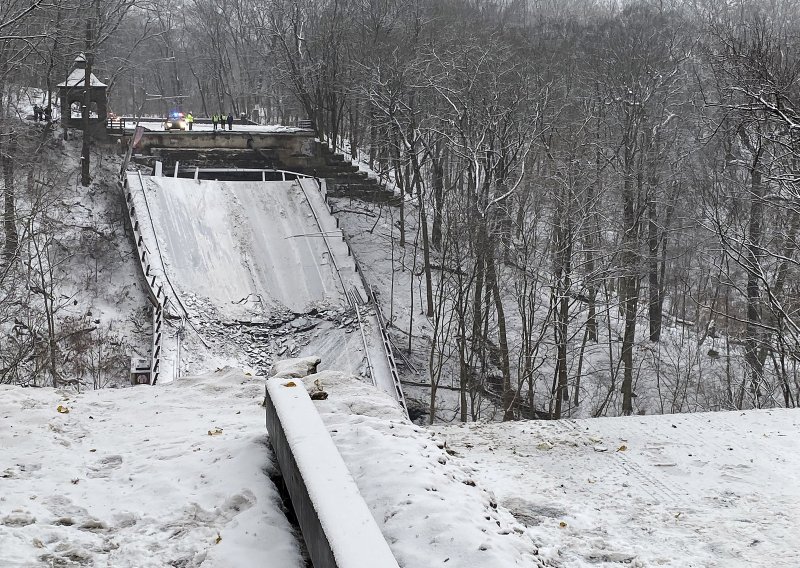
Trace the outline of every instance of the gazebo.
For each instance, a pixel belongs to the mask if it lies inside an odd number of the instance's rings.
[[[82,129],[82,109],[84,102],[84,98],[86,67],[86,57],[81,53],[74,59],[74,68],[66,80],[58,85],[60,98],[61,122],[63,127]],[[89,119],[91,131],[104,130],[107,114],[107,85],[101,82],[95,75],[90,74],[90,98]]]

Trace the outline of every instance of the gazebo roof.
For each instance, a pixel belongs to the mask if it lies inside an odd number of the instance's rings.
[[[56,86],[70,88],[83,86],[85,81],[85,69],[74,69],[70,74],[65,82],[60,83]],[[103,83],[92,73],[90,76],[90,87],[107,87],[107,85]]]

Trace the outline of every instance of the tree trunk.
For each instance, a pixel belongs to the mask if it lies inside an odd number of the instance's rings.
[[[459,356],[459,375],[460,417],[460,421],[466,423],[468,418],[467,393],[469,385],[469,369],[466,358],[466,328],[464,314],[464,310],[461,297],[459,297],[459,309],[458,318],[459,334],[457,339]],[[459,296],[461,296],[462,287],[459,288]]]
[[[746,292],[747,296],[747,319],[745,349],[745,357],[750,373],[751,390],[757,407],[760,397],[760,385],[763,374],[763,363],[759,351],[761,339],[761,298],[759,281],[761,272],[760,259],[762,255],[760,247],[762,231],[763,203],[763,187],[757,157],[750,172],[751,182],[750,214],[746,252],[747,276]]]
[[[471,362],[477,360],[483,367],[485,363],[485,337],[482,329],[485,318],[483,307],[484,283],[485,279],[487,248],[485,224],[486,220],[479,214],[477,204],[472,198],[467,207],[469,216],[472,221],[470,231],[473,237],[474,263],[474,283],[471,340]],[[474,173],[470,169],[467,173],[466,186],[466,193],[471,197],[476,191]]]
[[[585,248],[585,257],[587,281],[586,283],[587,293],[587,301],[588,309],[586,327],[587,325],[587,339],[593,342],[597,342],[598,338],[598,328],[596,310],[597,287],[594,282],[595,262],[595,254],[596,238],[588,234],[584,240]],[[590,231],[594,228],[590,222]]]
[[[81,157],[81,182],[84,187],[90,185],[90,161],[91,143],[90,122],[91,100],[91,78],[93,63],[93,21],[91,17],[87,20],[86,29],[86,43],[84,91],[83,113],[82,117],[83,137]]]
[[[503,378],[502,398],[503,406],[503,421],[514,420],[514,413],[513,409],[516,396],[516,390],[512,388],[511,384],[509,351],[507,338],[505,314],[495,266],[495,261],[492,255],[488,255],[486,264],[487,270],[487,285],[491,289],[494,301],[494,305],[498,322],[498,329],[501,370]]]
[[[648,288],[649,298],[648,306],[649,318],[649,337],[651,342],[659,342],[662,324],[662,317],[661,286],[659,280],[659,264],[658,260],[659,244],[659,231],[658,227],[655,195],[651,193],[648,203],[648,270],[649,284]],[[654,187],[649,189],[654,193]]]
[[[554,275],[555,313],[554,330],[557,352],[553,391],[555,405],[552,416],[557,419],[561,418],[563,401],[569,401],[567,363],[567,347],[569,312],[569,293],[571,285],[571,260],[573,236],[570,220],[570,195],[568,191],[564,191],[561,198],[561,206],[556,210],[554,222],[554,240],[555,244],[554,259]]]
[[[423,247],[423,268],[425,280],[426,294],[426,316],[430,318],[434,316],[434,308],[432,279],[430,257],[430,243],[426,211],[425,207],[421,168],[418,162],[415,150],[412,145],[411,152],[411,160],[414,171],[414,184],[416,188],[417,199],[419,211],[419,221],[422,233]]]
[[[638,225],[635,212],[635,198],[633,173],[631,167],[627,167],[623,187],[623,227],[624,233],[622,241],[623,250],[621,255],[623,275],[620,281],[619,296],[625,319],[621,357],[623,365],[623,378],[621,389],[623,396],[623,405],[622,410],[624,415],[630,415],[633,411],[633,347],[635,338],[638,297]],[[630,148],[626,148],[626,163],[631,164],[632,160]]]
[[[16,140],[11,132],[0,133],[0,154],[4,179],[4,206],[3,223],[5,240],[2,254],[4,263],[9,264],[16,258],[19,240],[16,222],[15,175],[14,169],[16,149]]]
[[[595,262],[595,252],[599,240],[600,230],[596,202],[602,192],[603,157],[601,149],[601,116],[603,105],[600,101],[599,86],[595,86],[597,102],[596,106],[595,151],[595,179],[593,184],[589,184],[587,188],[587,214],[589,215],[588,230],[585,237],[585,246],[587,285],[587,301],[588,305],[587,324],[587,340],[594,342],[598,342],[598,326],[596,312],[597,287],[594,282]]]
[[[677,192],[673,192],[667,200],[666,209],[662,226],[659,226],[658,213],[658,192],[659,180],[657,167],[659,158],[658,150],[660,137],[657,133],[654,140],[649,140],[651,134],[647,131],[649,149],[648,156],[648,172],[647,181],[649,198],[647,202],[648,218],[648,234],[647,238],[648,250],[648,293],[649,337],[651,342],[659,342],[662,329],[664,290],[664,273],[666,262],[666,250],[667,240],[665,236],[670,220],[673,208],[672,201]],[[658,258],[661,251],[661,259]]]
[[[442,155],[437,155],[432,158],[432,164],[433,212],[431,242],[433,247],[438,250],[442,248],[442,205],[444,190],[444,167]],[[437,144],[437,154],[439,153],[439,144]]]

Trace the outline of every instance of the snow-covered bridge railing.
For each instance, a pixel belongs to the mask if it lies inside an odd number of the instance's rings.
[[[359,278],[368,302],[373,308],[372,313],[366,316],[377,329],[380,335],[381,349],[383,356],[380,361],[367,360],[372,373],[380,372],[387,375],[392,385],[382,385],[384,391],[393,394],[408,416],[406,403],[396,364],[390,339],[380,307],[367,281],[364,273],[356,258],[352,254],[352,250],[344,232],[340,230],[338,220],[333,215],[325,190],[326,184],[317,182],[313,185],[318,191],[320,199],[315,205],[310,198],[309,203],[313,210],[323,206],[328,216],[336,222],[335,229],[340,231],[341,237],[347,248],[347,254],[352,257],[353,266]],[[356,310],[359,310],[359,306],[352,302]],[[324,226],[323,230],[332,228]],[[359,322],[362,315],[359,311]],[[307,200],[310,193],[306,192]],[[365,340],[365,349],[368,350]],[[379,367],[380,371],[375,369]]]
[[[163,369],[162,360],[162,353],[165,310],[168,302],[168,297],[165,292],[164,287],[157,277],[151,257],[142,232],[142,227],[128,176],[123,169],[120,184],[125,196],[127,215],[138,254],[138,263],[143,279],[146,283],[146,291],[153,306],[152,338],[150,372],[150,384],[156,384],[161,375]],[[143,186],[140,175],[138,175],[139,183]]]
[[[346,248],[347,255],[351,260],[353,269],[358,275],[361,285],[360,289],[348,290],[344,291],[357,315],[364,345],[367,363],[373,382],[377,387],[394,396],[408,416],[406,403],[395,361],[390,340],[380,308],[357,260],[344,233],[339,226],[339,222],[332,214],[325,190],[326,183],[314,178],[312,187],[312,180],[301,180],[298,184],[303,191],[326,241],[328,244],[330,234],[337,232]],[[375,328],[380,335],[380,354],[374,360],[370,355],[369,343],[365,335],[364,327]],[[361,312],[364,295],[373,309]],[[336,225],[328,226],[322,221],[323,217]],[[340,272],[341,268],[336,264],[336,269]],[[334,255],[331,251],[331,258],[335,261]]]
[[[268,380],[266,390],[266,423],[271,443],[314,567],[319,568],[398,568],[397,562],[376,523],[300,379],[275,378]]]
[[[196,180],[207,179],[234,179],[239,182],[243,176],[250,177],[249,181],[290,181],[298,179],[316,179],[308,174],[285,169],[273,168],[222,167],[204,167],[193,165],[187,166],[177,160],[169,170],[171,173],[169,177],[181,177],[186,178],[191,177]],[[156,159],[153,175],[162,176],[165,169],[162,162]]]

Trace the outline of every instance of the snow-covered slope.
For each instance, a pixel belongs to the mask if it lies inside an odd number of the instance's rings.
[[[499,502],[527,526],[527,532],[541,547],[541,556],[560,559],[563,566],[580,567],[618,565],[688,567],[797,568],[800,558],[800,410],[772,410],[490,424],[474,424],[438,428],[449,446],[471,467],[475,481],[496,493]]]
[[[800,414],[797,410],[702,414],[552,422],[482,423],[427,429],[407,422],[395,401],[351,375],[324,371],[306,380],[320,380],[330,398],[315,404],[401,566],[463,568],[640,566],[797,568],[800,564]],[[168,567],[303,566],[303,561],[268,474],[274,472],[261,403],[263,380],[228,369],[202,376],[183,377],[169,385],[82,392],[0,386],[0,568],[52,566]],[[169,271],[211,347],[205,351],[187,341],[185,359],[198,367],[213,368],[234,350],[263,352],[265,360],[297,353],[322,356],[321,369],[358,368],[360,339],[350,315],[335,310],[288,320],[266,335],[248,335],[246,326],[222,326],[219,321],[308,306],[312,297],[338,304],[343,299],[313,236],[301,244],[295,235],[314,228],[297,189],[289,187],[288,206],[257,188],[242,193],[224,183],[197,184],[190,180],[161,181],[151,187],[153,213],[169,228],[159,234]],[[362,229],[367,262],[387,255],[382,242]],[[264,267],[298,285],[272,287]],[[398,296],[389,302],[395,315],[413,312]],[[390,290],[389,274],[376,263],[371,273]],[[266,235],[287,245],[263,251]],[[314,267],[303,264],[321,253],[323,261]]]
[[[391,398],[355,377],[325,370],[304,380],[319,381],[330,397],[316,404],[345,462],[401,566],[479,568],[560,566],[577,568],[626,565],[644,567],[795,568],[800,565],[800,488],[797,457],[800,453],[800,411],[789,410],[452,426],[429,430],[409,423]],[[203,566],[300,566],[300,556],[268,475],[272,468],[262,410],[263,380],[228,370],[158,386],[103,390],[78,394],[55,390],[0,386],[0,487],[0,567],[92,565],[122,567]]]
[[[462,460],[454,460],[447,450],[441,437],[408,421],[399,406],[389,396],[354,378],[335,372],[323,372],[305,378],[307,386],[312,391],[317,380],[329,394],[327,400],[315,402],[322,418],[401,567],[408,568],[444,567],[451,568],[500,568],[545,566],[531,538],[525,534],[524,526],[498,504],[492,493],[479,485]]]
[[[286,568],[304,566],[289,523],[281,512],[278,493],[268,477],[273,471],[262,406],[264,381],[236,371],[225,370],[199,378],[191,376],[163,386],[97,390],[77,394],[71,391],[0,386],[0,567],[9,568],[43,566],[99,566],[140,568],[172,566],[197,566],[226,568],[255,566]]]
[[[183,334],[177,324],[169,320],[164,342],[165,368],[178,368],[182,374],[193,374],[219,366],[236,365],[264,371],[278,356],[321,355],[324,367],[355,373],[367,373],[364,343],[345,292],[366,298],[348,250],[314,183],[198,181],[163,177],[140,176],[132,173],[128,176],[145,243],[156,274],[172,299],[172,313],[188,316],[188,332]],[[367,344],[381,346],[380,336],[366,335]],[[168,373],[161,380],[172,380]],[[324,231],[317,224],[318,217]]]

